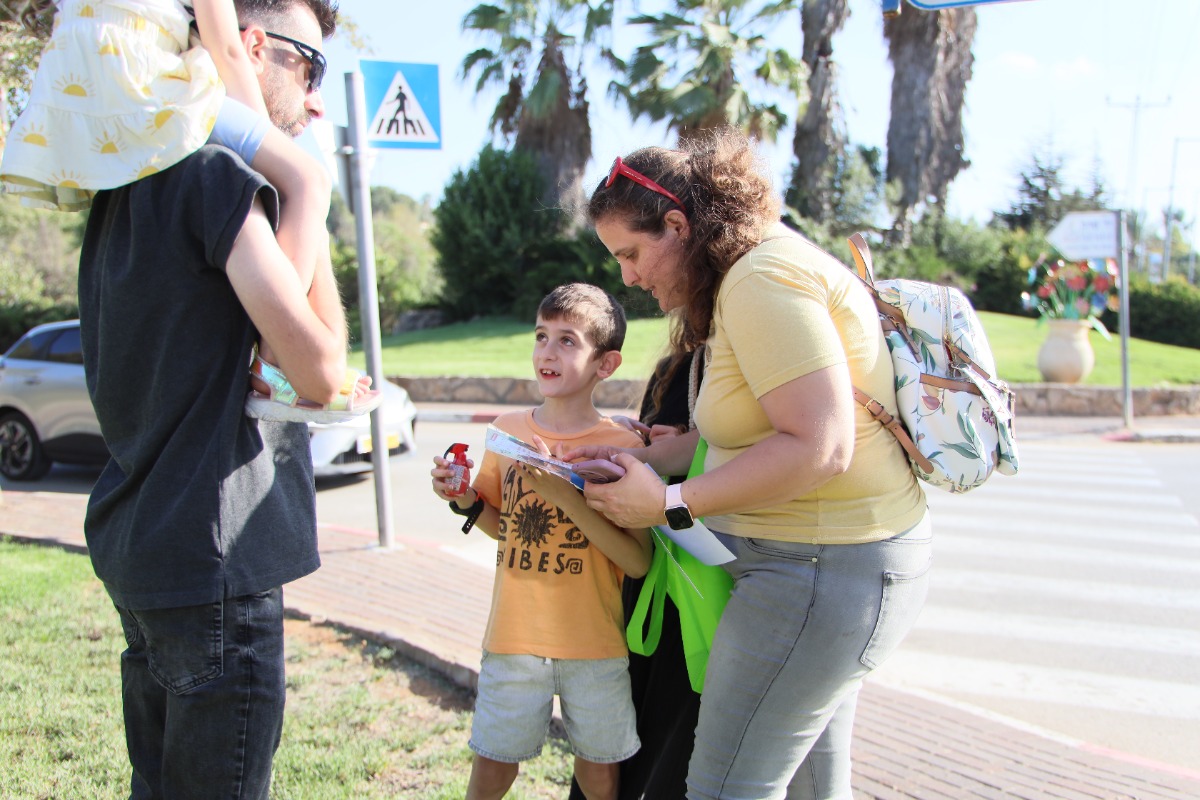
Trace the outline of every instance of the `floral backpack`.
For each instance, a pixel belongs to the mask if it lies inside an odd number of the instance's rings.
[[[914,473],[928,483],[954,493],[964,493],[982,484],[995,471],[1008,475],[1017,474],[1018,463],[1013,431],[1013,391],[995,376],[995,362],[980,321],[966,297],[958,289],[907,279],[874,280],[870,251],[861,233],[849,238],[859,277],[873,296],[894,367],[898,419],[889,414],[883,404],[855,387],[854,398],[894,435],[907,454]]]

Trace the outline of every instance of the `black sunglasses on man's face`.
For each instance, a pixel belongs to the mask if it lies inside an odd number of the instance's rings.
[[[310,93],[319,90],[327,69],[327,63],[325,58],[319,50],[305,43],[290,37],[268,31],[263,31],[267,37],[288,43],[294,47],[298,54],[307,60],[310,68],[307,91]]]

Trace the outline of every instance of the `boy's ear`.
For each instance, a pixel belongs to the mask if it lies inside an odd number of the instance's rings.
[[[608,350],[599,358],[599,366],[597,372],[598,378],[605,379],[611,376],[622,363],[622,356],[619,350]]]

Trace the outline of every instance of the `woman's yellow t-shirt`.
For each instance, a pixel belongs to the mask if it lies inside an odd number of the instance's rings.
[[[717,294],[706,369],[695,412],[696,426],[710,445],[704,469],[709,473],[775,432],[758,401],[760,397],[791,380],[830,366],[848,364],[852,384],[882,401],[895,415],[894,372],[874,304],[856,276],[837,260],[783,225],[776,225],[762,243],[736,262],[725,276]],[[886,539],[919,523],[927,502],[896,439],[856,403],[855,448],[849,469],[808,494],[783,504],[749,512],[708,517],[705,522],[715,530],[747,537],[834,544],[862,543]]]

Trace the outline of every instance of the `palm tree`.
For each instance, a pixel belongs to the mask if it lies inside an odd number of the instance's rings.
[[[467,55],[462,64],[463,78],[476,73],[476,94],[481,94],[494,85],[505,87],[491,118],[491,130],[534,157],[546,182],[545,202],[553,207],[572,206],[582,198],[582,176],[591,155],[591,137],[585,81],[581,72],[585,55],[597,38],[611,27],[613,0],[504,0],[498,5],[481,3],[466,13],[461,27],[489,38],[492,46],[479,48]],[[568,55],[574,55],[574,67],[568,63]],[[531,72],[531,63],[536,53],[538,60]]]
[[[808,102],[804,114],[798,122],[793,141],[793,151],[797,160],[789,192],[789,204],[802,215],[820,222],[828,221],[833,214],[835,181],[839,164],[845,160],[846,136],[836,89],[836,66],[834,62],[832,41],[834,34],[842,28],[849,14],[848,0],[804,0],[801,10],[803,41],[802,59],[808,70]]]
[[[644,115],[655,121],[665,120],[683,141],[717,127],[730,124],[751,136],[772,142],[788,121],[788,113],[775,104],[755,99],[747,88],[755,84],[784,89],[794,98],[803,95],[804,64],[783,49],[770,48],[765,38],[769,27],[782,15],[796,9],[799,0],[676,0],[674,12],[631,17],[630,24],[648,26],[652,39],[637,49],[627,63],[610,54],[612,62],[626,81],[610,83],[610,93],[624,100],[635,119]]]
[[[976,13],[973,8],[948,9],[935,12],[921,12],[913,8],[885,21],[885,34],[894,71],[889,128],[887,138],[887,180],[898,183],[901,191],[894,226],[895,235],[904,244],[910,237],[913,211],[929,205],[943,211],[948,187],[959,171],[970,164],[963,155],[962,113],[966,86],[972,74],[973,58],[971,48],[976,28]]]

